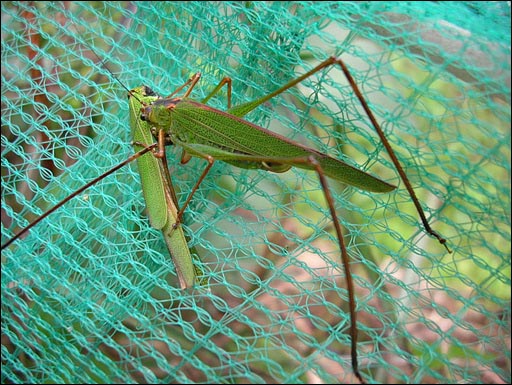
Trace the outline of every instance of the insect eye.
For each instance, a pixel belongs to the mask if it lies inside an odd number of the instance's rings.
[[[152,89],[147,86],[144,86],[145,97],[146,96],[156,96],[156,94]]]

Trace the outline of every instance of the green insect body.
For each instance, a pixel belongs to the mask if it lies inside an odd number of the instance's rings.
[[[389,184],[344,162],[290,140],[273,132],[246,121],[235,115],[205,105],[190,99],[174,98],[171,99],[158,99],[141,110],[143,119],[160,128],[165,130],[172,143],[182,147],[188,154],[201,157],[210,156],[217,160],[221,160],[241,168],[260,168],[275,172],[285,172],[293,166],[311,170],[315,169],[307,160],[311,155],[318,161],[326,176],[370,192],[390,192],[396,187]]]
[[[181,289],[189,288],[195,285],[198,269],[195,265],[182,228],[179,224],[177,202],[176,196],[171,182],[167,166],[161,158],[157,158],[153,153],[147,153],[137,158],[137,165],[141,180],[143,194],[146,204],[147,215],[152,227],[162,231],[168,249],[174,264]],[[151,125],[147,122],[141,120],[139,111],[143,105],[150,105],[158,98],[142,87],[131,91],[129,102],[131,130],[135,150],[139,150],[154,143],[153,137],[151,133]]]

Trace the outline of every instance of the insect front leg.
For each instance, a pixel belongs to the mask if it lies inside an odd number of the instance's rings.
[[[191,92],[200,79],[201,75],[201,73],[196,73],[181,86],[176,89],[176,90],[166,97],[166,99],[173,97],[175,95],[184,88],[189,85],[190,85],[189,89],[188,89],[183,97],[188,97]]]
[[[224,77],[214,89],[207,96],[207,97],[202,100],[202,103],[206,104],[209,99],[219,92],[221,88],[222,88],[225,84],[227,88],[227,109],[231,108],[232,92],[232,79],[228,77]]]

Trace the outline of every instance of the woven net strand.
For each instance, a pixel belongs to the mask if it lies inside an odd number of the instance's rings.
[[[201,101],[225,75],[233,79],[233,105],[267,94],[331,56],[343,57],[385,132],[414,187],[433,228],[447,238],[452,255],[424,231],[405,188],[349,85],[338,68],[325,69],[245,116],[247,120],[347,162],[398,187],[390,194],[372,194],[329,179],[347,245],[356,288],[359,337],[358,351],[360,371],[368,383],[510,383],[510,163],[510,5],[506,2],[2,2],[2,243],[69,194],[132,154],[126,88],[147,85],[161,95],[168,95],[198,71],[203,76],[190,97]],[[218,161],[204,180],[184,213],[184,229],[206,285],[182,292],[161,234],[148,224],[136,164],[124,167],[63,206],[2,253],[2,383],[357,383],[351,369],[348,302],[337,239],[316,173],[295,169],[279,175],[261,170],[243,170]],[[170,147],[166,152],[179,203],[183,204],[207,164],[198,158],[180,165],[181,149]],[[226,91],[222,90],[207,104],[225,110]]]

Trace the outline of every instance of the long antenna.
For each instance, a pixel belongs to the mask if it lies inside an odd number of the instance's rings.
[[[41,216],[24,228],[12,238],[7,242],[1,246],[0,250],[3,250],[26,233],[33,227],[59,208],[72,199],[96,183],[110,175],[131,162],[139,157],[152,150],[159,144],[155,143],[151,145],[142,149],[114,167],[103,174],[97,177],[80,188],[46,212]]]

